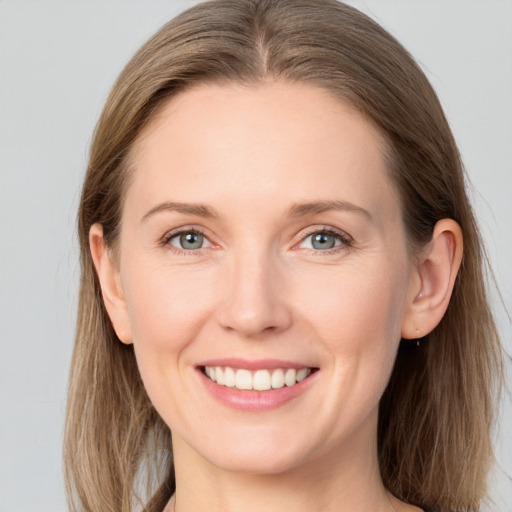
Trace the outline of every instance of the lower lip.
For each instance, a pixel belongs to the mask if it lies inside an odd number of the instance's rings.
[[[284,405],[307,391],[315,379],[318,371],[311,374],[305,379],[290,387],[286,386],[281,388],[264,391],[246,390],[242,390],[217,384],[210,379],[199,369],[197,369],[202,381],[207,390],[212,394],[215,399],[232,408],[245,411],[257,412],[275,409]]]

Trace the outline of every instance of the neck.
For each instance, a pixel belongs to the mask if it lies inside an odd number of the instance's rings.
[[[397,512],[405,509],[386,491],[382,483],[378,467],[376,443],[368,445],[368,436],[358,436],[367,443],[358,443],[357,439],[341,448],[277,474],[254,474],[230,471],[211,464],[180,438],[173,435],[173,447],[176,475],[177,492],[175,498],[166,511],[193,512],[200,510],[231,512],[239,511],[250,512],[282,512],[287,509],[296,512]]]

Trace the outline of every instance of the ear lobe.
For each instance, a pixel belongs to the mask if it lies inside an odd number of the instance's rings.
[[[128,314],[120,280],[119,269],[109,253],[104,240],[102,227],[100,223],[96,223],[90,227],[89,236],[89,242],[92,258],[101,288],[104,303],[116,333],[121,342],[128,344],[132,344],[132,334]]]
[[[402,324],[402,338],[411,339],[423,337],[433,330],[441,320],[445,313],[449,303],[458,271],[461,263],[463,251],[463,238],[460,226],[453,219],[442,219],[435,225],[431,240],[419,257],[416,269],[419,279],[414,279],[415,283],[420,283],[411,292],[411,296],[405,312]]]

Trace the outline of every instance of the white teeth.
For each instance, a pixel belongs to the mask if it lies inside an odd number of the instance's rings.
[[[235,386],[237,389],[244,390],[249,390],[253,389],[252,375],[250,371],[244,369],[236,370],[236,375]]]
[[[296,370],[294,369],[288,369],[285,374],[285,384],[288,386],[293,386],[296,382]]]
[[[279,368],[274,370],[258,370],[253,373],[246,369],[236,369],[229,367],[213,367],[205,366],[205,373],[210,379],[220,385],[231,387],[235,387],[240,390],[251,390],[264,391],[272,389],[278,389],[286,386],[290,387],[303,380],[311,373],[311,368],[301,368],[297,370],[292,368],[284,369]]]
[[[271,378],[270,373],[266,370],[259,370],[254,374],[253,381],[253,387],[255,390],[262,391],[271,389]]]
[[[224,373],[224,385],[228,387],[235,387],[236,381],[236,375],[233,369],[228,367],[226,367]]]
[[[284,371],[280,369],[277,369],[273,371],[271,380],[271,384],[272,388],[277,389],[282,388],[285,384],[285,380]]]
[[[215,382],[216,381],[215,376],[215,369],[212,367],[205,367],[205,370],[207,375],[211,380]]]
[[[308,368],[303,368],[299,370],[298,370],[296,374],[296,378],[297,382],[299,382],[303,380],[309,375],[310,371]]]

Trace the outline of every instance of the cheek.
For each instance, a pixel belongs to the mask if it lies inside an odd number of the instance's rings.
[[[381,397],[386,387],[393,368],[400,337],[401,324],[408,282],[400,266],[377,265],[351,266],[342,270],[337,269],[331,276],[316,277],[315,286],[309,286],[307,318],[316,336],[315,342],[323,345],[323,350],[330,362],[325,368],[337,391],[324,405],[325,409],[329,409],[334,419],[331,428],[332,432],[350,431],[362,424],[370,412],[375,412]],[[340,410],[346,411],[344,415],[339,414]],[[333,444],[338,441],[334,435]]]
[[[146,390],[153,404],[167,423],[179,423],[183,418],[180,395],[168,391],[176,388],[186,393],[189,380],[185,373],[187,369],[187,347],[192,345],[210,314],[213,304],[213,286],[207,284],[205,274],[176,270],[164,265],[152,267],[144,262],[131,264],[131,269],[143,269],[142,272],[127,273],[123,283],[132,330],[134,347],[138,368]]]
[[[321,275],[317,274],[312,282],[308,283],[307,292],[300,302],[307,303],[307,315],[322,334],[322,338],[332,345],[333,350],[340,351],[349,355],[362,351],[389,347],[389,344],[395,345],[399,339],[405,296],[407,288],[403,273],[400,269],[389,265],[364,265],[354,264],[330,271]]]
[[[213,287],[210,282],[212,278],[203,272],[190,272],[163,265],[151,267],[142,262],[131,266],[131,268],[142,268],[145,272],[134,272],[127,275],[123,285],[125,291],[129,317],[135,343],[159,351],[178,351],[195,337],[212,309],[214,300]]]

